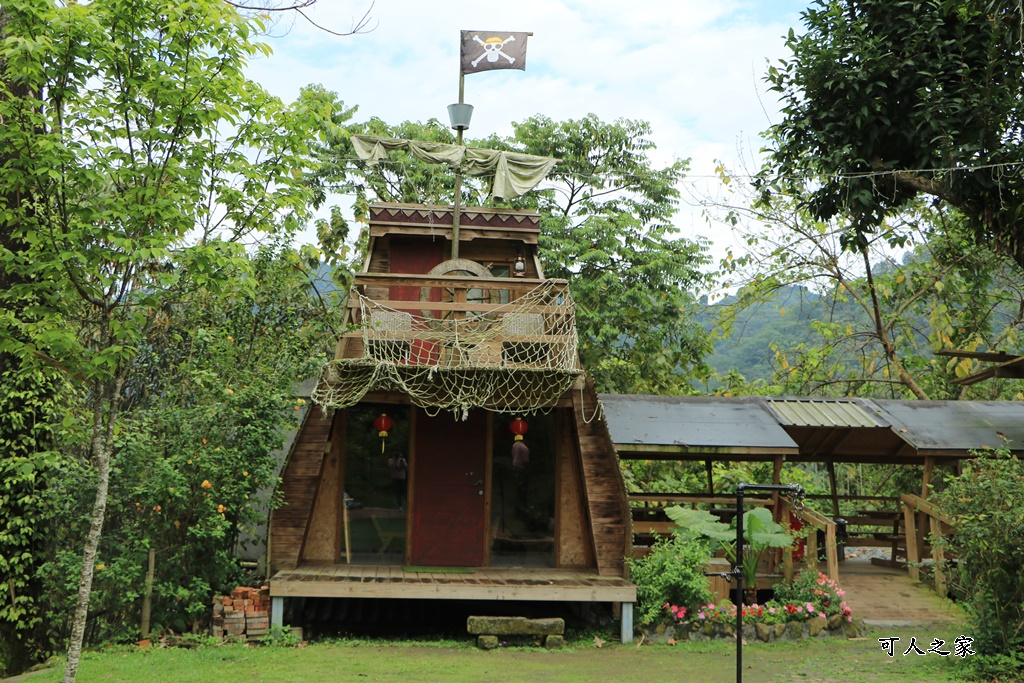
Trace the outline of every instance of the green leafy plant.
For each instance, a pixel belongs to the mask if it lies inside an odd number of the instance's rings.
[[[665,605],[684,606],[706,604],[711,598],[708,580],[704,573],[711,556],[710,546],[706,541],[674,537],[658,539],[648,557],[627,559],[632,581],[637,585],[638,607],[637,621],[642,624],[671,619],[671,614],[664,609]]]
[[[793,539],[782,526],[772,519],[772,513],[765,508],[758,507],[747,511],[743,516],[745,548],[741,561],[745,586],[752,587],[756,585],[756,574],[758,565],[768,548],[785,548],[793,544]],[[727,558],[735,564],[737,560],[737,549],[735,545],[736,529],[721,522],[707,511],[687,508],[677,506],[666,509],[667,516],[680,527],[679,535],[688,538],[706,538],[718,543],[725,552]]]
[[[941,510],[952,517],[955,534],[943,540],[958,561],[949,573],[951,587],[967,612],[979,657],[977,665],[983,668],[987,679],[1011,673],[1020,674],[1021,654],[1024,650],[1024,463],[1006,450],[984,453],[967,463],[961,476],[949,481],[946,489],[934,498]]]

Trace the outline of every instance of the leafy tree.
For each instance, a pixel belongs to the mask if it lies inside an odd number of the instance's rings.
[[[245,263],[238,238],[258,228],[269,229],[284,215],[286,228],[306,211],[310,194],[300,175],[309,165],[307,142],[314,122],[324,113],[312,107],[287,108],[244,77],[245,59],[268,50],[250,39],[255,26],[220,1],[117,0],[62,6],[43,0],[5,2],[6,24],[0,50],[4,58],[0,102],[0,149],[12,151],[0,183],[0,196],[17,198],[2,213],[3,232],[12,236],[19,248],[0,253],[5,270],[22,280],[2,293],[5,330],[0,349],[26,363],[48,362],[83,391],[88,415],[87,461],[95,468],[95,495],[84,552],[65,680],[75,680],[106,507],[124,393],[136,357],[166,306],[192,291],[219,291],[226,272]]]
[[[802,336],[777,334],[786,328],[773,324],[774,339],[765,339],[774,353],[775,381],[784,393],[932,398],[965,398],[973,393],[952,383],[972,370],[972,361],[936,359],[933,350],[1014,347],[1022,318],[1016,266],[984,248],[973,247],[957,211],[918,204],[909,207],[857,243],[843,243],[851,224],[837,218],[827,222],[816,219],[796,201],[780,195],[757,202],[743,183],[731,183],[736,200],[722,207],[725,221],[733,225],[748,245],[749,253],[737,258],[728,257],[722,267],[742,286],[735,298],[718,307],[720,334],[727,334],[755,309],[768,303],[776,305],[777,315],[805,326]],[[802,296],[782,306],[779,293],[798,286]],[[900,245],[913,246],[901,253]]]
[[[973,664],[983,680],[1016,680],[1024,663],[1024,519],[1021,514],[1024,503],[1024,464],[1014,455],[1002,451],[982,454],[967,463],[961,476],[948,480],[946,489],[937,496],[936,503],[941,510],[952,517],[956,534],[943,540],[950,546],[958,560],[950,575],[952,588],[966,610],[979,656]]]
[[[654,148],[647,122],[624,120],[608,123],[592,116],[558,123],[540,115],[514,125],[514,136],[473,141],[470,145],[554,157],[561,161],[539,189],[512,202],[512,207],[537,209],[542,217],[541,254],[546,276],[569,279],[576,305],[582,360],[602,391],[669,393],[687,393],[691,373],[704,371],[703,356],[710,350],[705,332],[692,318],[697,304],[692,292],[708,282],[700,268],[709,262],[706,242],[679,238],[672,223],[686,162],[679,160],[659,169],[648,156]],[[317,180],[325,186],[357,194],[356,219],[364,218],[366,201],[452,203],[455,179],[449,169],[420,162],[408,155],[397,155],[375,168],[351,162],[354,155],[347,136],[360,133],[454,143],[450,130],[435,120],[391,126],[375,118],[368,122],[346,125],[323,151],[324,162]],[[465,177],[462,186],[462,203],[469,206],[484,204],[489,187],[485,180]]]
[[[1018,171],[1024,155],[1020,142],[1024,131],[1024,69],[1021,3],[995,0],[817,0],[802,14],[805,30],[799,35],[791,30],[787,42],[793,57],[769,69],[768,80],[781,99],[783,120],[771,129],[773,144],[761,184],[764,192],[807,196],[804,203],[814,217],[825,221],[841,214],[849,218],[851,229],[843,241],[863,247],[870,232],[884,228],[885,219],[904,209],[921,193],[962,211],[977,244],[989,244],[1024,266],[1024,186]]]
[[[180,632],[207,625],[210,596],[250,579],[240,571],[234,555],[241,538],[252,536],[253,527],[266,521],[266,495],[276,485],[274,451],[280,446],[287,428],[293,428],[302,400],[293,398],[296,378],[312,376],[326,358],[335,335],[328,332],[337,308],[324,308],[296,251],[267,244],[226,275],[220,291],[196,290],[165,307],[135,358],[125,390],[104,532],[98,549],[89,630],[91,640],[137,638],[140,600],[149,548],[157,552],[152,619],[157,634],[164,626]],[[64,577],[82,564],[74,551],[87,532],[89,492],[96,478],[85,462],[75,458],[62,463],[47,500],[65,522],[48,526],[41,573],[49,585],[63,585]],[[66,636],[72,606],[59,599],[46,606],[54,637]]]
[[[688,393],[690,376],[704,372],[703,358],[711,348],[703,329],[694,320],[697,303],[693,293],[708,281],[699,268],[709,263],[706,241],[680,238],[672,222],[679,196],[677,188],[688,163],[680,159],[661,169],[653,165],[648,155],[654,148],[649,123],[622,119],[610,124],[591,116],[559,123],[538,115],[515,125],[514,144],[523,152],[560,159],[550,176],[552,188],[534,197],[543,217],[541,247],[546,275],[570,280],[577,311],[581,358],[602,392],[671,394]]]

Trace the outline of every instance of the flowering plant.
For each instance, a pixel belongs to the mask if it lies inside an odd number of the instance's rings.
[[[674,623],[679,623],[685,620],[687,612],[687,608],[683,606],[677,606],[667,602],[661,607],[671,621]]]
[[[819,614],[827,617],[838,614],[852,621],[852,611],[845,599],[845,592],[840,588],[838,583],[824,574],[809,568],[788,584],[777,584],[775,588],[775,600],[784,604],[787,610],[793,608],[792,614],[814,615]]]

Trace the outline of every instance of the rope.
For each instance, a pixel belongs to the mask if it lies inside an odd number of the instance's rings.
[[[567,291],[548,280],[516,300],[488,312],[456,318],[435,317],[430,301],[410,301],[406,311],[388,307],[357,292],[361,317],[362,354],[358,357],[333,360],[325,365],[311,399],[325,408],[342,408],[357,404],[369,391],[402,391],[417,406],[434,410],[448,409],[464,420],[473,407],[506,413],[532,413],[552,408],[581,373],[572,300]]]

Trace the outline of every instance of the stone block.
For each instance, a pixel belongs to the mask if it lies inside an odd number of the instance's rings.
[[[769,642],[774,639],[772,638],[773,631],[770,625],[760,623],[756,623],[754,626],[757,638],[764,642]]]
[[[817,617],[811,619],[807,622],[808,628],[808,633],[809,637],[813,638],[817,637],[825,631],[827,624],[826,619]],[[826,631],[825,635],[827,635]]]
[[[480,649],[489,650],[497,648],[499,644],[499,639],[493,635],[480,635],[477,639],[477,645]]]
[[[841,614],[833,614],[827,618],[827,624],[829,630],[837,630],[841,628],[844,618]]]
[[[786,623],[778,623],[773,625],[772,624],[773,639],[778,639],[783,638],[786,632]]]
[[[803,638],[804,632],[804,626],[802,622],[794,622],[787,622],[787,634],[790,639],[799,640]]]
[[[544,647],[548,649],[557,649],[563,647],[565,642],[563,635],[547,635],[544,640]]]
[[[467,620],[467,630],[469,634],[476,635],[564,635],[564,619],[558,618],[534,619],[528,619],[524,617],[500,617],[470,616]]]

